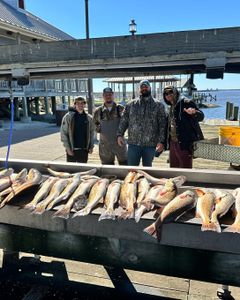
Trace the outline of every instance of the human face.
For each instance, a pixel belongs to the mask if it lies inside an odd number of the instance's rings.
[[[174,95],[173,91],[168,91],[164,93],[166,100],[173,104],[174,102]]]
[[[110,92],[105,93],[103,95],[104,103],[108,105],[109,105],[110,103],[111,105],[114,100],[114,94]]]
[[[78,112],[82,112],[84,110],[86,103],[85,101],[76,101],[75,103],[75,107]]]
[[[147,85],[144,84],[140,86],[140,94],[143,96],[149,96],[151,93],[151,88]]]

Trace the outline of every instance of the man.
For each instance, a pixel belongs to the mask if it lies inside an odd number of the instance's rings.
[[[154,157],[155,151],[162,152],[164,149],[166,118],[165,109],[163,104],[153,98],[151,94],[151,87],[148,80],[142,80],[139,87],[140,94],[139,98],[133,100],[126,105],[119,127],[118,134],[118,144],[123,147],[125,142],[123,137],[126,130],[128,129],[128,165],[138,166],[142,157],[142,166],[152,166],[152,162]]]
[[[94,133],[94,126],[91,115],[85,112],[86,100],[82,97],[78,97],[74,100],[74,104],[73,108],[70,108],[69,111],[63,118],[60,131],[61,135],[61,140],[66,150],[66,154],[67,162],[74,162],[87,163],[88,159],[88,154],[93,152],[94,143],[93,145]]]
[[[170,106],[168,121],[168,138],[170,150],[170,167],[181,168],[192,168],[193,158],[193,142],[204,139],[203,134],[198,123],[204,119],[204,115],[202,111],[197,108],[196,104],[192,101],[188,99],[184,98],[180,98],[180,94],[176,88],[172,86],[166,86],[163,91],[163,97],[166,104]]]
[[[127,165],[127,150],[126,145],[120,147],[117,142],[117,132],[121,117],[123,109],[124,109],[122,105],[118,104],[114,101],[114,94],[111,88],[108,87],[103,89],[103,97],[104,103],[99,107],[95,110],[93,118],[97,133],[100,133],[99,152],[100,159],[102,164],[106,164],[113,165],[116,157],[118,161],[119,165]]]

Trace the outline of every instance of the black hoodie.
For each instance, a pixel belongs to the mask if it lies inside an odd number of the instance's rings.
[[[175,87],[171,87],[174,93],[177,100],[177,102],[174,108],[173,115],[175,119],[176,125],[176,133],[178,141],[182,150],[191,150],[193,142],[204,139],[204,137],[200,127],[199,122],[204,119],[204,115],[202,111],[197,108],[196,104],[192,101],[188,99],[184,98],[180,98],[179,93]],[[196,108],[196,115],[190,115],[184,111],[184,108],[188,109],[189,108]],[[168,123],[168,138],[172,138],[169,136],[171,120],[169,118]],[[166,100],[165,94],[163,91],[163,97],[166,104],[171,106],[170,102]],[[170,89],[170,87],[166,87],[165,89]]]

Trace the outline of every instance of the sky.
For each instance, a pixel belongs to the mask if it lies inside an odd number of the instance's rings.
[[[156,0],[88,0],[89,6],[89,26],[90,38],[104,37],[125,35],[129,35],[129,23],[131,19],[134,19],[137,25],[137,34],[141,34],[203,29],[240,26],[240,0],[234,0],[223,1],[217,0],[203,0],[199,1],[187,0],[174,0],[168,1]],[[25,0],[25,8],[32,13],[77,39],[81,39],[85,38],[85,0]],[[199,90],[206,89],[215,89],[240,88],[240,74],[224,74],[224,79],[213,80],[207,79],[205,74],[195,75],[195,84]],[[94,89],[99,90],[103,87],[97,80],[94,85]]]

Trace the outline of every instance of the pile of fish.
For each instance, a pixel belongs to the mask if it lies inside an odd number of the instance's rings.
[[[99,204],[104,206],[104,210],[100,216],[99,221],[109,219],[116,220],[115,209],[118,205],[123,209],[118,218],[123,219],[135,218],[138,223],[143,214],[152,210],[156,210],[157,220],[143,231],[154,237],[161,239],[161,229],[163,224],[175,220],[187,211],[196,207],[196,217],[201,218],[202,224],[201,231],[211,231],[222,232],[218,219],[224,215],[231,209],[235,219],[234,223],[226,228],[224,232],[233,232],[240,233],[240,187],[231,192],[226,190],[204,189],[197,188],[193,190],[187,190],[181,193],[179,190],[186,180],[186,176],[180,176],[172,178],[156,178],[141,170],[133,170],[129,171],[124,180],[117,179],[116,176],[101,178],[95,175],[98,169],[93,169],[83,172],[79,172],[74,174],[65,172],[58,172],[48,168],[49,175],[43,175],[36,169],[23,169],[16,175],[13,169],[6,169],[0,172],[0,208],[12,201],[13,198],[28,189],[34,186],[39,186],[38,190],[29,203],[27,203],[23,208],[30,210],[32,214],[41,214],[51,209],[55,210],[53,217],[58,217],[68,219],[72,210],[74,212],[72,217],[83,216],[87,215]]]

